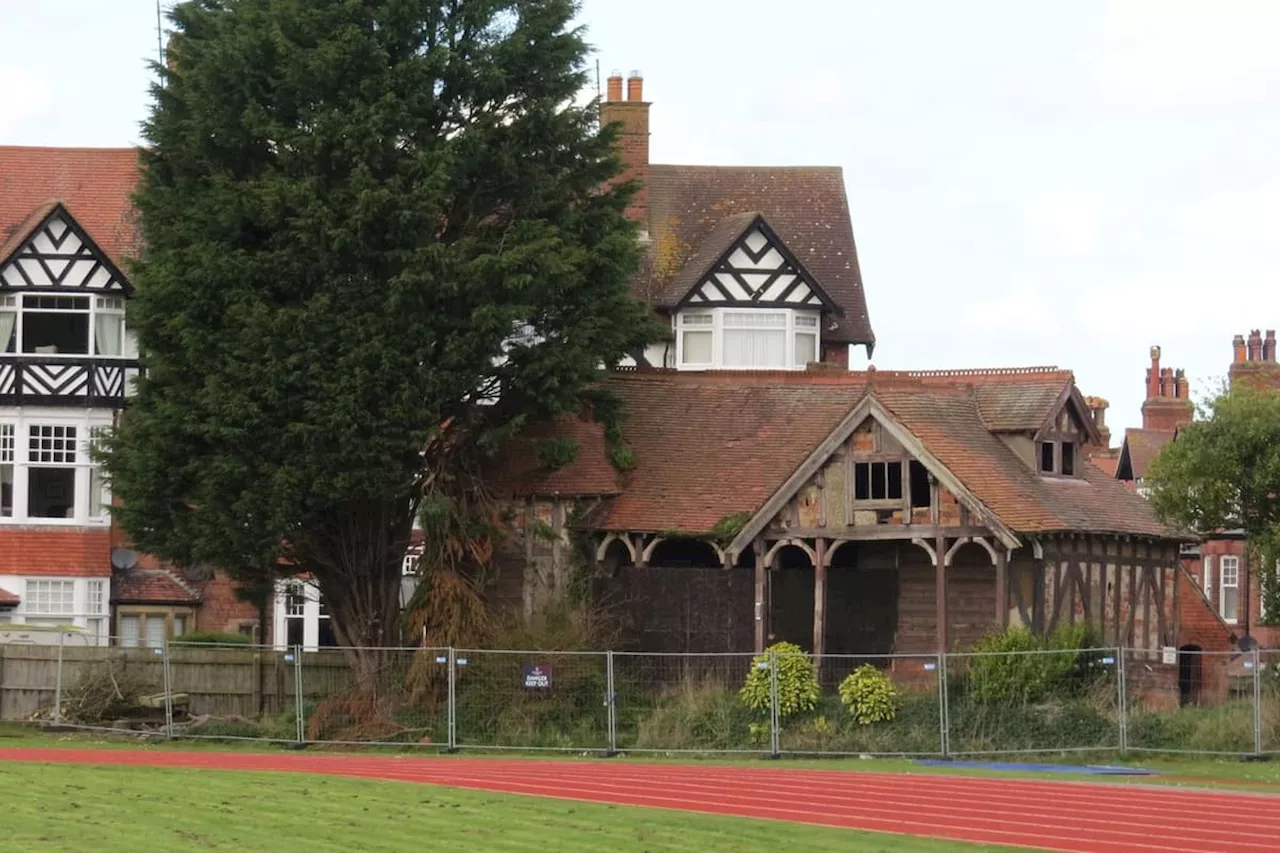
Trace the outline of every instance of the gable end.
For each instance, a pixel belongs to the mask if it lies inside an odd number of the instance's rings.
[[[61,203],[57,203],[26,235],[9,255],[0,259],[0,289],[18,289],[44,291],[114,292],[132,296],[132,286],[110,257],[106,255]]]

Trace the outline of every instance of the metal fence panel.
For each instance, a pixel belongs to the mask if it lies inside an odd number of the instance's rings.
[[[226,740],[253,739],[288,742],[297,740],[297,717],[295,659],[293,653],[262,645],[202,643],[198,644],[170,643],[166,650],[168,702],[173,737]]]
[[[941,669],[937,655],[825,655],[816,663],[806,655],[802,660],[816,674],[818,691],[812,712],[783,714],[779,722],[779,750],[786,754],[877,755],[936,755],[944,752],[943,709],[940,694]],[[779,676],[786,680],[789,663],[801,664],[779,655]],[[780,710],[786,710],[785,696]],[[798,665],[791,672],[800,673]]]
[[[752,709],[743,702],[740,691],[753,666],[754,654],[671,654],[616,652],[613,656],[616,731],[615,748],[620,751],[653,752],[770,752],[769,707]]]
[[[1120,655],[1118,649],[1089,649],[956,654],[947,655],[946,723],[949,754],[1061,753],[1118,750],[1121,745],[1121,698],[1118,672]]]
[[[1255,725],[1255,655],[1251,652],[1210,652],[1171,649],[1164,651],[1125,650],[1126,729],[1128,749],[1138,751],[1237,755],[1252,754],[1256,748]]]
[[[1258,683],[1260,751],[1265,754],[1280,754],[1280,650],[1263,650],[1259,652],[1258,673]]]
[[[607,751],[610,745],[608,699],[608,654],[604,652],[555,652],[457,649],[454,654],[455,684],[455,744],[458,748],[471,747],[538,750],[586,750]]]
[[[298,650],[297,659],[303,738],[307,743],[411,745],[438,748],[448,747],[448,650],[443,648],[387,648],[358,650],[358,659],[351,649],[327,648],[312,651]]]

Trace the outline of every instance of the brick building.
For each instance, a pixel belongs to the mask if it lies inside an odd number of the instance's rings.
[[[1240,531],[1221,531],[1201,542],[1183,549],[1185,602],[1200,602],[1196,609],[1184,609],[1180,646],[1209,650],[1237,649],[1243,636],[1270,649],[1280,642],[1280,628],[1259,624],[1265,617],[1257,566],[1249,565],[1245,538]],[[1176,439],[1178,430],[1193,421],[1194,413],[1184,372],[1160,367],[1160,347],[1152,347],[1152,362],[1146,376],[1147,398],[1142,407],[1143,427],[1126,431],[1115,475],[1140,491],[1149,464],[1168,443]],[[1280,388],[1280,365],[1276,361],[1276,332],[1253,330],[1247,335],[1234,335],[1228,376],[1229,382],[1245,382],[1269,388]]]

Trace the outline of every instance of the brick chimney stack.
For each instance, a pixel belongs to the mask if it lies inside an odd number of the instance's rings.
[[[1276,362],[1276,335],[1275,330],[1267,330],[1263,341],[1262,356],[1263,361],[1272,362]]]
[[[1257,388],[1280,389],[1280,364],[1277,364],[1277,343],[1275,330],[1266,330],[1265,335],[1259,330],[1252,330],[1246,339],[1243,335],[1235,335],[1233,339],[1233,360],[1228,373],[1230,381],[1242,380]]]
[[[1147,398],[1142,406],[1143,428],[1157,430],[1173,430],[1192,421],[1194,412],[1193,406],[1189,398],[1189,382],[1183,369],[1162,368],[1160,363],[1161,353],[1160,347],[1154,346],[1150,349],[1151,365],[1147,371]]]
[[[624,99],[622,73],[614,70],[608,79],[606,100],[600,105],[602,127],[617,123],[621,125],[617,142],[623,166],[619,181],[635,181],[639,184],[625,215],[638,223],[643,235],[648,233],[647,187],[649,170],[649,123],[650,103],[643,100],[643,77],[639,71],[632,71],[626,79],[626,94]]]
[[[1247,352],[1245,338],[1238,334],[1234,336],[1232,344],[1233,348],[1233,363],[1240,363],[1245,361]]]
[[[1091,414],[1095,425],[1101,437],[1101,447],[1105,449],[1110,447],[1111,433],[1105,421],[1105,413],[1109,406],[1109,401],[1099,397],[1090,396],[1085,398],[1085,403]]]

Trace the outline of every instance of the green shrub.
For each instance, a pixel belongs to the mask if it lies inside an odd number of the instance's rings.
[[[246,645],[250,645],[253,639],[246,634],[226,632],[191,632],[176,638],[172,641],[176,643],[193,644]]]
[[[747,707],[757,711],[768,711],[771,707],[771,680],[768,662],[774,657],[777,663],[778,716],[783,717],[815,709],[819,694],[819,683],[810,657],[799,647],[791,643],[781,642],[771,646],[752,660],[752,667],[740,692],[740,698]]]
[[[644,749],[706,749],[710,750],[745,749],[768,742],[769,725],[756,722],[756,718],[737,698],[732,690],[713,683],[678,688],[660,695],[652,707],[637,716],[636,722],[621,721],[624,730],[632,728],[636,733],[634,747]],[[758,731],[764,732],[761,740],[755,739]]]
[[[981,701],[992,703],[1038,703],[1053,697],[1083,696],[1104,672],[1096,654],[1089,650],[1097,646],[1096,632],[1090,625],[1069,625],[1058,629],[1047,642],[1025,628],[1013,627],[985,638],[974,647],[974,657],[967,658],[969,666],[966,682],[967,694]]]
[[[864,664],[856,669],[841,682],[839,689],[841,702],[857,724],[864,725],[893,720],[896,712],[897,692],[890,678],[873,664]]]

